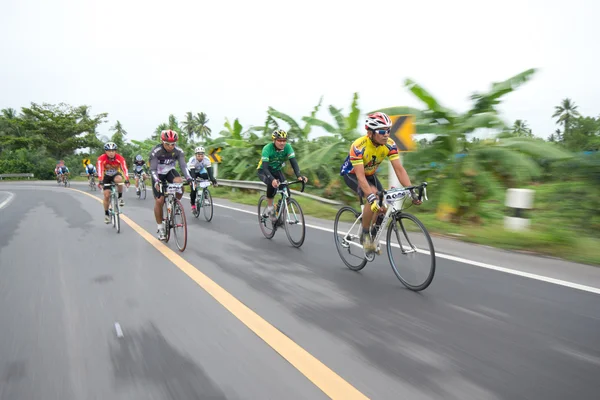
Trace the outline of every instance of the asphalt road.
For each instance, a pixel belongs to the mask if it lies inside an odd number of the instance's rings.
[[[385,257],[380,257],[358,274],[347,269],[338,257],[331,232],[308,228],[306,241],[300,250],[290,246],[282,230],[270,241],[262,236],[254,215],[217,206],[212,223],[188,217],[188,249],[180,256],[330,369],[368,399],[599,399],[600,391],[600,295],[576,289],[440,258],[435,279],[427,290],[418,294],[405,289],[393,274]],[[49,183],[0,183],[0,399],[327,399],[325,392],[251,330],[172,261],[123,221],[120,235],[103,222],[102,205],[90,196]],[[152,235],[156,233],[151,196],[139,202],[131,189],[126,195],[124,214]],[[71,186],[88,192],[83,184]]]

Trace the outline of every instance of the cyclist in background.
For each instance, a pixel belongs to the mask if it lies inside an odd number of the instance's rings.
[[[146,163],[142,156],[139,153],[135,158],[133,165],[134,178],[135,180],[136,193],[139,197],[140,194],[139,183],[140,176],[144,182],[146,178],[146,170],[145,172]]]
[[[153,186],[153,192],[155,199],[154,213],[157,226],[158,236],[160,240],[166,240],[166,231],[162,224],[163,220],[163,213],[164,197],[162,191],[162,185],[164,182],[175,183],[181,183],[182,179],[176,168],[176,164],[178,163],[188,182],[192,182],[193,180],[190,175],[187,166],[184,153],[182,149],[176,146],[178,139],[178,132],[171,130],[163,130],[161,133],[161,143],[155,146],[151,152],[149,158],[150,170]],[[180,200],[184,193],[179,193],[175,196]]]
[[[216,186],[217,182],[213,174],[213,170],[211,162],[209,158],[205,156],[205,151],[204,147],[200,146],[195,148],[195,155],[190,158],[188,162],[188,169],[192,178],[199,178],[209,180]],[[190,195],[191,207],[193,211],[196,211],[196,190],[191,190]]]
[[[90,162],[86,165],[85,172],[87,174],[88,180],[88,185],[91,181],[91,179],[93,176],[97,176],[97,171],[95,166]]]
[[[61,160],[63,163],[62,165],[58,167],[58,176],[60,177],[60,181],[64,183],[65,179],[65,178],[69,176],[70,172],[67,166],[65,165],[64,165],[64,161]]]
[[[118,184],[123,182],[125,176],[125,183],[129,188],[128,171],[125,159],[121,155],[116,153],[117,145],[113,142],[107,142],[104,146],[105,153],[98,158],[97,163],[98,178],[99,182],[98,185],[100,189],[103,189],[104,197],[104,201],[103,201],[105,217],[104,220],[106,224],[110,223],[110,219],[108,211],[111,191],[109,187],[104,187],[105,184],[108,185],[112,183]],[[125,204],[121,194],[123,190],[122,185],[118,185],[117,188],[118,192],[119,204],[122,208]]]
[[[291,145],[287,142],[288,136],[286,131],[279,129],[272,132],[272,138],[273,142],[264,146],[262,150],[262,155],[257,167],[259,179],[267,185],[267,199],[268,205],[264,213],[272,217],[274,212],[273,201],[278,187],[280,183],[285,181],[285,177],[282,170],[286,161],[289,161],[297,178],[300,179],[306,183],[308,179],[301,175],[297,160],[296,160],[294,151]]]

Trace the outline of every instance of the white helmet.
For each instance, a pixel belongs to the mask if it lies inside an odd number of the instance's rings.
[[[205,148],[201,146],[195,148],[195,152],[196,154],[199,153],[205,153]]]
[[[366,119],[365,124],[365,129],[369,130],[369,129],[373,130],[380,129],[387,129],[391,128],[392,124],[391,120],[387,114],[380,112],[374,112],[376,113],[369,114]]]

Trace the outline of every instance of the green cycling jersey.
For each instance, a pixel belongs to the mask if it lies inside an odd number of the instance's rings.
[[[257,170],[261,168],[263,162],[267,162],[271,171],[280,171],[285,164],[285,161],[295,157],[294,151],[289,143],[286,144],[282,151],[278,151],[273,143],[269,143],[263,147],[261,159],[258,164]]]

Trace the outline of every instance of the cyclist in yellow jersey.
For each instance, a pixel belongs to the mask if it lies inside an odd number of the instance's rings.
[[[349,153],[341,169],[340,173],[349,187],[360,196],[367,199],[369,206],[364,207],[362,220],[363,232],[361,236],[361,242],[366,251],[375,251],[375,246],[371,239],[369,232],[369,227],[376,213],[385,213],[385,208],[380,209],[376,193],[384,189],[376,176],[377,169],[386,156],[390,161],[394,171],[400,183],[405,187],[412,185],[409,176],[399,159],[398,149],[394,141],[389,137],[392,124],[389,116],[384,113],[377,112],[368,115],[365,123],[366,135],[354,141],[351,146]],[[413,203],[420,204],[422,203],[413,196]]]

